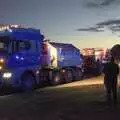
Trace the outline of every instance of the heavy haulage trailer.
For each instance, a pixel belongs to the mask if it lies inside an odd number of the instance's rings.
[[[79,50],[71,44],[57,43],[50,42],[44,40],[44,36],[45,35],[41,34],[40,30],[31,28],[23,28],[19,26],[15,25],[8,25],[10,26],[5,26],[1,28],[0,29],[0,86],[1,88],[6,84],[11,86],[15,88],[19,88],[24,91],[28,90],[32,90],[35,86],[42,84],[43,82],[47,82],[53,85],[70,82],[81,79],[83,75],[82,66],[83,61]]]

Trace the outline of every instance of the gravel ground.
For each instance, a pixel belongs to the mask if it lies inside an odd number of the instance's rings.
[[[1,96],[0,97],[0,120],[103,120],[107,119],[112,120],[116,120],[120,119],[120,114],[119,116],[120,110],[120,94],[118,97],[118,103],[117,107],[113,106],[114,105],[108,106],[106,105],[105,100],[105,94],[104,87],[102,83],[103,79],[103,75],[98,77],[91,78],[83,81],[79,81],[72,83],[67,84],[53,87],[47,87],[42,89],[38,89],[30,93],[17,93]],[[95,82],[93,81],[98,82],[96,84],[92,84]],[[119,88],[118,93],[120,93],[120,89]],[[85,83],[88,82],[89,84]]]

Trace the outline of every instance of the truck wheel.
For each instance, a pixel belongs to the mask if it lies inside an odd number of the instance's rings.
[[[51,84],[53,85],[57,85],[61,84],[61,76],[60,72],[54,72],[52,77]]]
[[[83,78],[83,74],[82,70],[78,69],[76,70],[74,70],[74,79],[77,80],[81,80]]]
[[[67,83],[69,83],[73,81],[73,74],[71,70],[67,70],[66,72],[65,81]]]
[[[78,74],[80,81],[83,77],[83,73],[81,69],[78,70]]]
[[[25,92],[27,92],[32,91],[35,87],[35,78],[32,74],[28,73],[27,73],[23,75],[21,81],[21,90]]]

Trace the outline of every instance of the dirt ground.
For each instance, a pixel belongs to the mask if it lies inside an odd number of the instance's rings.
[[[102,80],[102,79],[101,75],[100,77],[88,79],[83,83],[89,82],[89,84],[81,84],[82,81],[72,83],[55,87],[49,87],[41,89],[38,89],[30,93],[17,93],[8,95],[0,96],[0,120],[119,120],[120,118],[120,88],[118,91],[118,106],[116,107],[111,106],[107,106],[105,102],[105,92],[104,87],[101,81]],[[90,81],[96,81],[96,80],[100,81],[95,84],[90,84],[89,80]]]

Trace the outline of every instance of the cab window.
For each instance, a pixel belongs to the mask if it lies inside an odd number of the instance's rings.
[[[27,41],[28,40],[24,41],[26,40],[22,41],[24,40],[20,40],[18,41],[14,41],[14,51],[17,52],[27,52],[25,51],[30,52],[36,52],[37,48],[36,47],[36,41],[31,40]]]

